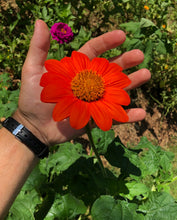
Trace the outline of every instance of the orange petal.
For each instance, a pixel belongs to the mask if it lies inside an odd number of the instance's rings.
[[[77,72],[75,66],[73,64],[71,57],[64,57],[63,60],[62,58],[60,62],[63,64],[63,67],[65,70],[66,71],[69,73],[71,74],[69,75],[73,78],[74,77],[76,72]]]
[[[121,72],[122,72],[123,68],[118,65],[119,64],[113,63],[109,63],[109,65],[104,73],[104,77],[106,74],[118,73],[117,74]]]
[[[129,118],[126,112],[122,107],[122,106],[119,105],[114,103],[106,102],[104,101],[105,104],[108,108],[111,114],[113,119],[119,122],[125,123],[126,122],[130,119]]]
[[[63,76],[71,78],[72,76],[72,71],[70,71],[68,72],[63,63],[57,60],[51,59],[46,61],[45,62],[45,67],[49,73],[54,74],[65,75]]]
[[[103,76],[104,82],[105,80],[105,85],[110,87],[112,86],[116,86],[120,88],[126,88],[131,82],[131,81],[128,77],[128,76],[121,72],[110,72],[112,73],[108,73]]]
[[[106,131],[110,129],[112,125],[112,120],[111,115],[106,105],[101,101],[97,101],[95,102],[89,103],[90,105],[90,110],[91,116],[95,122],[98,127],[104,131]]]
[[[40,83],[41,86],[44,87],[48,85],[49,84],[56,84],[56,82],[60,81],[58,80],[62,81],[60,80],[67,82],[68,80],[68,78],[60,74],[54,74],[47,72],[48,73],[44,73],[41,78]]]
[[[76,73],[77,73],[83,70],[87,69],[87,67],[90,62],[89,58],[84,54],[79,52],[73,51],[71,56],[74,67],[75,65]]]
[[[104,95],[104,99],[109,103],[109,102],[111,103],[115,103],[121,105],[125,105],[125,106],[129,105],[131,100],[130,99],[129,95],[128,94],[125,90],[114,87],[107,87]]]
[[[43,102],[52,103],[56,103],[62,98],[60,97],[65,97],[65,96],[69,97],[73,97],[72,90],[69,88],[65,86],[60,86],[56,84],[50,84],[43,88],[43,89],[41,93],[41,101]]]
[[[104,75],[105,71],[107,71],[108,65],[109,67],[109,62],[108,60],[104,58],[99,58],[97,57],[93,59],[88,67],[88,69],[90,69],[97,72],[98,74],[103,75]]]
[[[72,99],[68,99],[68,97],[65,97],[61,98],[54,108],[53,113],[53,119],[56,121],[60,121],[65,119],[69,117],[70,115],[70,111],[73,104],[74,103]]]
[[[71,110],[70,121],[71,126],[76,129],[80,129],[84,127],[85,127],[88,122],[90,118],[89,105],[89,103],[82,101],[78,100],[78,101],[74,103]]]

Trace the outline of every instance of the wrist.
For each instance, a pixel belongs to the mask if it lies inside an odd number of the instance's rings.
[[[49,150],[47,145],[43,142],[40,134],[36,128],[28,121],[30,120],[25,120],[25,117],[23,117],[20,115],[18,109],[13,116],[14,117],[8,117],[2,124],[6,129],[22,143],[28,148],[37,156],[42,159],[43,158],[48,156]]]
[[[35,136],[43,143],[48,146],[50,145],[46,137],[41,131],[38,126],[39,126],[38,120],[36,118],[36,121],[32,115],[32,117],[28,116],[27,116],[18,109],[17,109],[15,113],[14,113],[12,117],[21,124],[22,124]],[[36,122],[36,123],[34,122],[35,120]]]

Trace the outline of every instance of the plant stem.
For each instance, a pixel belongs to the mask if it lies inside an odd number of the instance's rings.
[[[86,131],[90,142],[91,148],[91,153],[92,151],[93,150],[100,166],[103,176],[106,177],[106,175],[107,177],[106,172],[101,159],[99,154],[94,144],[93,138],[91,132],[91,130],[89,124],[87,124],[86,127]]]

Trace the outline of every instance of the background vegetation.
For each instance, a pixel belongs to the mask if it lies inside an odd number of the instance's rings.
[[[55,146],[51,151],[56,151],[47,160],[43,160],[30,177],[16,201],[9,214],[7,219],[20,219],[24,216],[28,219],[93,219],[97,220],[118,219],[113,216],[119,216],[119,209],[123,214],[118,218],[123,219],[161,219],[176,220],[177,208],[174,198],[169,195],[169,183],[175,181],[175,176],[172,169],[173,154],[166,152],[144,139],[133,149],[125,148],[118,139],[114,139],[113,131],[104,134],[94,129],[96,137],[100,137],[106,144],[98,141],[97,146],[108,165],[107,167],[108,177],[104,180],[93,157],[89,157],[83,147],[78,143],[73,144],[67,143],[59,148]],[[141,89],[150,103],[156,102],[164,115],[176,119],[177,95],[177,29],[177,4],[175,0],[144,0],[140,1],[130,0],[44,0],[34,0],[28,1],[16,0],[16,2],[2,1],[0,9],[0,86],[0,102],[1,106],[0,117],[2,119],[12,114],[17,105],[20,83],[21,69],[26,56],[36,19],[42,19],[48,24],[49,28],[56,22],[63,22],[68,24],[72,29],[75,35],[74,41],[62,50],[62,56],[69,55],[72,50],[76,50],[91,38],[114,29],[123,29],[127,35],[127,40],[122,46],[105,53],[103,56],[107,58],[135,48],[143,51],[145,55],[145,60],[138,68],[149,68],[152,74],[152,80]],[[59,58],[58,47],[55,41],[51,41],[51,47],[48,57]],[[119,146],[119,152],[114,146]],[[136,90],[132,95],[136,97]],[[68,156],[72,153],[72,159]],[[113,158],[114,154],[118,157]],[[106,142],[109,137],[110,141]]]

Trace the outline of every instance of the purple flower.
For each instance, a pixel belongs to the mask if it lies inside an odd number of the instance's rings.
[[[52,36],[52,39],[57,40],[58,43],[61,44],[68,43],[72,41],[74,36],[74,35],[71,29],[67,24],[60,22],[59,23],[55,23],[51,28],[50,32]]]

